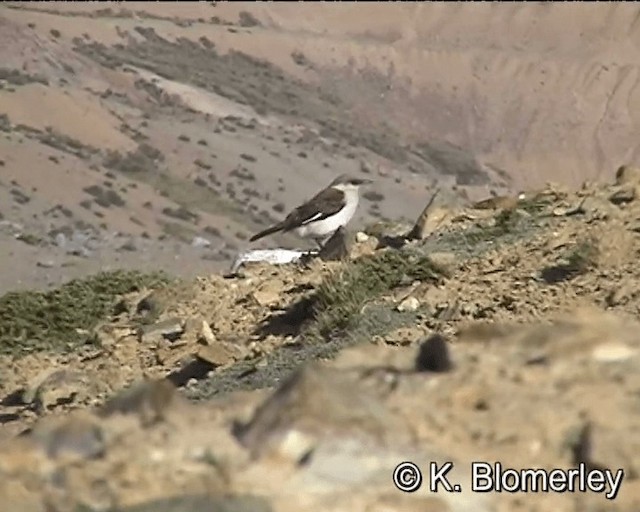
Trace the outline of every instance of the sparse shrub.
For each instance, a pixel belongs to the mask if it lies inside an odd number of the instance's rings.
[[[18,86],[23,85],[37,83],[44,85],[49,85],[49,81],[43,77],[36,75],[31,75],[18,69],[14,69],[0,68],[0,80],[3,80],[9,84]]]
[[[45,132],[36,132],[36,136],[42,143],[59,150],[62,151],[71,153],[82,158],[86,157],[91,154],[97,152],[96,149],[64,134],[58,132],[51,127],[47,127]],[[31,130],[33,133],[33,129],[29,129],[29,127],[24,127],[23,131]]]
[[[167,207],[163,208],[162,213],[170,217],[174,218],[188,222],[199,222],[199,215],[182,206],[177,207],[179,208],[175,208]]]
[[[135,271],[116,271],[102,273],[83,279],[75,279],[55,289],[46,292],[34,291],[10,292],[0,298],[0,353],[21,353],[42,350],[68,350],[88,341],[89,337],[84,331],[91,330],[102,320],[110,316],[114,303],[118,296],[145,288],[163,286],[169,282],[168,275],[161,273],[152,273],[146,274]]]
[[[302,52],[296,50],[296,51],[292,52],[291,56],[294,63],[300,66],[308,66],[310,63],[308,59],[306,57]]]
[[[221,237],[221,233],[219,229],[213,226],[208,225],[204,228],[204,232],[207,234],[212,235],[216,237]]]
[[[197,159],[194,161],[194,165],[196,165],[196,166],[206,170],[211,170],[212,168],[212,166],[203,161],[199,159]]]
[[[238,24],[242,27],[248,28],[253,27],[260,26],[262,25],[259,20],[250,13],[246,11],[241,11],[239,14],[239,19]]]
[[[520,219],[520,214],[514,209],[510,208],[506,208],[501,211],[495,218],[495,227],[500,234],[504,234],[508,233],[513,232],[517,225]]]
[[[117,191],[110,189],[106,190],[98,185],[92,185],[82,190],[94,197],[95,203],[105,208],[108,208],[112,206],[119,207],[123,207],[126,203]]]
[[[243,166],[240,166],[235,168],[235,169],[231,171],[230,176],[236,177],[240,180],[251,181],[255,181],[256,179],[255,174]]]
[[[258,198],[260,197],[260,193],[256,190],[252,189],[248,187],[243,187],[242,192],[245,196],[249,197]]]
[[[11,189],[10,192],[13,197],[15,202],[21,205],[28,204],[26,203],[30,202],[31,198],[25,194],[20,190],[16,189]]]
[[[326,338],[346,329],[359,314],[363,306],[370,301],[406,282],[415,280],[428,281],[437,281],[443,272],[434,266],[426,256],[409,250],[386,250],[361,258],[349,263],[338,271],[326,277],[318,287],[315,297],[314,320],[309,332],[310,335]]]
[[[363,197],[368,200],[375,203],[375,202],[379,202],[383,200],[384,199],[384,195],[380,193],[375,191],[370,190],[363,193]]]
[[[16,238],[24,243],[28,245],[35,246],[41,245],[44,241],[39,237],[35,235],[27,233],[21,233],[23,234],[19,234]],[[1,351],[1,346],[0,349]]]
[[[154,172],[158,162],[164,161],[164,156],[161,151],[144,142],[135,149],[123,156],[119,151],[109,151],[102,164],[107,168],[126,173],[149,172]]]
[[[243,153],[241,155],[240,153],[240,158],[250,162],[256,162],[256,157],[253,156],[249,154]]]

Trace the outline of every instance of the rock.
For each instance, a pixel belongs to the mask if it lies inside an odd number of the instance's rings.
[[[282,448],[290,452],[291,442],[289,437],[292,430],[299,433],[294,435],[305,440],[304,445],[310,446],[314,440],[341,435],[370,438],[377,444],[388,442],[401,443],[407,434],[404,424],[376,399],[358,387],[354,381],[343,373],[317,363],[306,366],[292,374],[269,398],[256,409],[248,424],[236,426],[235,434],[240,443],[248,449],[253,457],[260,457],[274,450],[282,455]]]
[[[369,240],[369,236],[365,233],[360,231],[356,233],[356,242],[359,243],[364,243]]]
[[[42,446],[49,457],[56,458],[61,457],[77,459],[84,459],[100,457],[104,454],[105,446],[103,432],[93,417],[85,413],[68,416],[58,417],[50,417],[35,426],[29,436]]]
[[[624,204],[634,201],[636,198],[637,191],[635,186],[626,186],[614,191],[609,197],[609,201],[614,204],[618,206]]]
[[[412,296],[409,296],[402,301],[397,307],[397,311],[401,312],[414,311],[418,309],[420,305],[419,300]]]
[[[192,241],[191,243],[192,247],[197,248],[206,248],[211,246],[211,242],[207,239],[202,237],[196,236],[195,236]]]
[[[184,326],[182,320],[178,318],[173,317],[147,326],[142,326],[138,331],[139,340],[144,343],[158,342],[161,339],[166,339],[170,341],[174,341],[180,338],[184,331]]]
[[[171,373],[167,378],[174,386],[181,387],[186,386],[191,379],[200,380],[208,377],[209,373],[215,369],[218,365],[196,354],[188,357],[184,362],[183,360],[181,367]],[[211,354],[213,347],[203,347],[208,350],[202,354],[213,360],[217,360],[217,354]]]
[[[188,318],[184,323],[182,335],[180,337],[180,342],[191,343],[199,342],[206,344],[206,341],[203,336],[203,329],[206,324],[210,335],[213,336],[210,328],[206,321],[199,314]]]
[[[605,299],[607,306],[612,307],[619,305],[628,301],[634,294],[637,288],[636,283],[624,283],[623,285],[617,286],[611,290]]]
[[[54,238],[55,243],[58,247],[65,248],[67,244],[67,238],[64,233],[60,232],[56,234],[55,239]]]
[[[23,401],[27,404],[33,404],[40,413],[61,403],[68,403],[74,401],[79,395],[83,396],[87,395],[86,389],[88,384],[88,378],[83,373],[71,370],[62,369],[46,373],[44,377],[40,376],[35,379],[35,383],[27,387],[23,395]]]
[[[125,252],[123,251],[131,252],[135,252],[138,250],[135,239],[134,238],[130,238],[116,250],[119,252]]]
[[[364,233],[368,236],[379,239],[392,238],[398,238],[407,236],[407,232],[411,230],[412,226],[402,222],[378,221],[367,226]]]
[[[482,200],[473,204],[472,207],[474,209],[512,209],[516,207],[519,201],[518,197],[508,196],[497,196]]]
[[[200,328],[199,340],[207,344],[208,345],[212,345],[216,343],[216,339],[214,335],[208,322],[202,320]]]
[[[415,365],[416,371],[432,372],[437,373],[447,372],[453,369],[453,365],[450,358],[448,343],[442,335],[434,334],[421,343]]]
[[[28,482],[24,483],[6,478],[0,479],[0,495],[2,499],[3,508],[8,511],[33,512],[45,512],[50,509],[46,507],[41,498],[33,489],[29,489],[30,486]]]
[[[215,367],[221,366],[227,364],[233,360],[232,355],[226,347],[220,343],[213,343],[213,344],[200,348],[197,353],[196,357],[211,364]]]
[[[343,227],[340,227],[324,244],[318,253],[318,257],[322,260],[327,261],[337,261],[342,260],[348,257],[351,249],[351,238]]]
[[[615,177],[615,181],[616,185],[633,184],[640,184],[640,167],[636,167],[628,165],[622,165],[617,169]]]
[[[262,287],[258,289],[251,294],[252,297],[258,305],[265,307],[276,304],[281,300],[282,287],[274,283],[266,283]]]
[[[583,210],[589,221],[597,221],[606,220],[616,215],[619,210],[604,198],[591,196],[587,196],[581,203],[581,209]]]
[[[361,343],[344,349],[340,351],[332,362],[332,367],[348,370],[358,369],[363,367],[370,368],[381,368],[390,369],[399,373],[413,368],[413,358],[409,350],[398,349],[397,347],[386,344],[377,345],[372,343]]]
[[[458,256],[453,253],[449,252],[431,252],[427,256],[428,261],[440,272],[445,276],[450,276],[454,271],[458,264],[459,260]]]
[[[363,173],[367,174],[371,174],[372,172],[372,165],[368,162],[364,160],[360,160],[360,171]]]
[[[273,510],[268,500],[259,496],[243,495],[214,496],[208,495],[182,495],[143,503],[133,506],[122,508],[120,512],[272,512]]]
[[[554,232],[551,237],[550,236],[545,245],[546,250],[550,252],[554,252],[560,249],[568,246],[573,243],[572,237],[572,233],[565,231],[560,232]]]
[[[456,215],[456,212],[444,206],[435,206],[430,203],[418,218],[414,226],[408,235],[408,238],[420,240],[426,238],[434,232],[450,223]]]
[[[607,363],[624,361],[636,356],[637,351],[625,344],[616,342],[611,343],[605,343],[594,348],[592,352],[592,358],[597,361]]]
[[[173,384],[167,379],[151,380],[140,382],[121,392],[106,402],[98,411],[99,416],[107,417],[116,414],[134,414],[138,416],[143,426],[151,425],[166,418],[168,410],[181,400]]]

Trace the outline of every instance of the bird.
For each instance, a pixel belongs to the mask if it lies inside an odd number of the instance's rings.
[[[325,188],[310,199],[294,209],[280,222],[252,236],[248,241],[253,242],[276,232],[292,232],[303,238],[313,239],[321,248],[323,241],[349,222],[355,213],[359,202],[359,192],[360,186],[372,183],[373,180],[342,174],[337,177]]]

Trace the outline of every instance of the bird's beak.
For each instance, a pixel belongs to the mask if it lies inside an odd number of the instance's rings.
[[[360,185],[365,185],[374,183],[373,182],[373,180],[364,178],[360,179]]]

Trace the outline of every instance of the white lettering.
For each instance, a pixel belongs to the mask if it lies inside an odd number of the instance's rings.
[[[437,463],[433,462],[430,465],[430,492],[438,492],[438,486],[439,482],[443,486],[445,491],[453,493],[454,489],[450,482],[447,480],[446,475],[453,467],[453,463],[449,462],[445,463],[442,467],[438,469]]]
[[[583,463],[579,464],[578,468],[545,470],[541,469],[521,469],[503,468],[501,463],[472,462],[471,466],[472,480],[472,492],[507,492],[512,493],[521,492],[525,493],[532,492],[585,492],[604,493],[606,498],[610,500],[615,499],[620,490],[624,476],[624,470],[594,469],[589,470]],[[446,490],[450,490],[450,485],[444,476],[450,467],[445,465],[436,473],[432,465],[432,484],[441,481]]]
[[[488,492],[496,489],[494,487],[494,483],[491,477],[492,471],[490,464],[479,462],[474,462],[472,465],[472,484],[471,488],[473,492]]]

